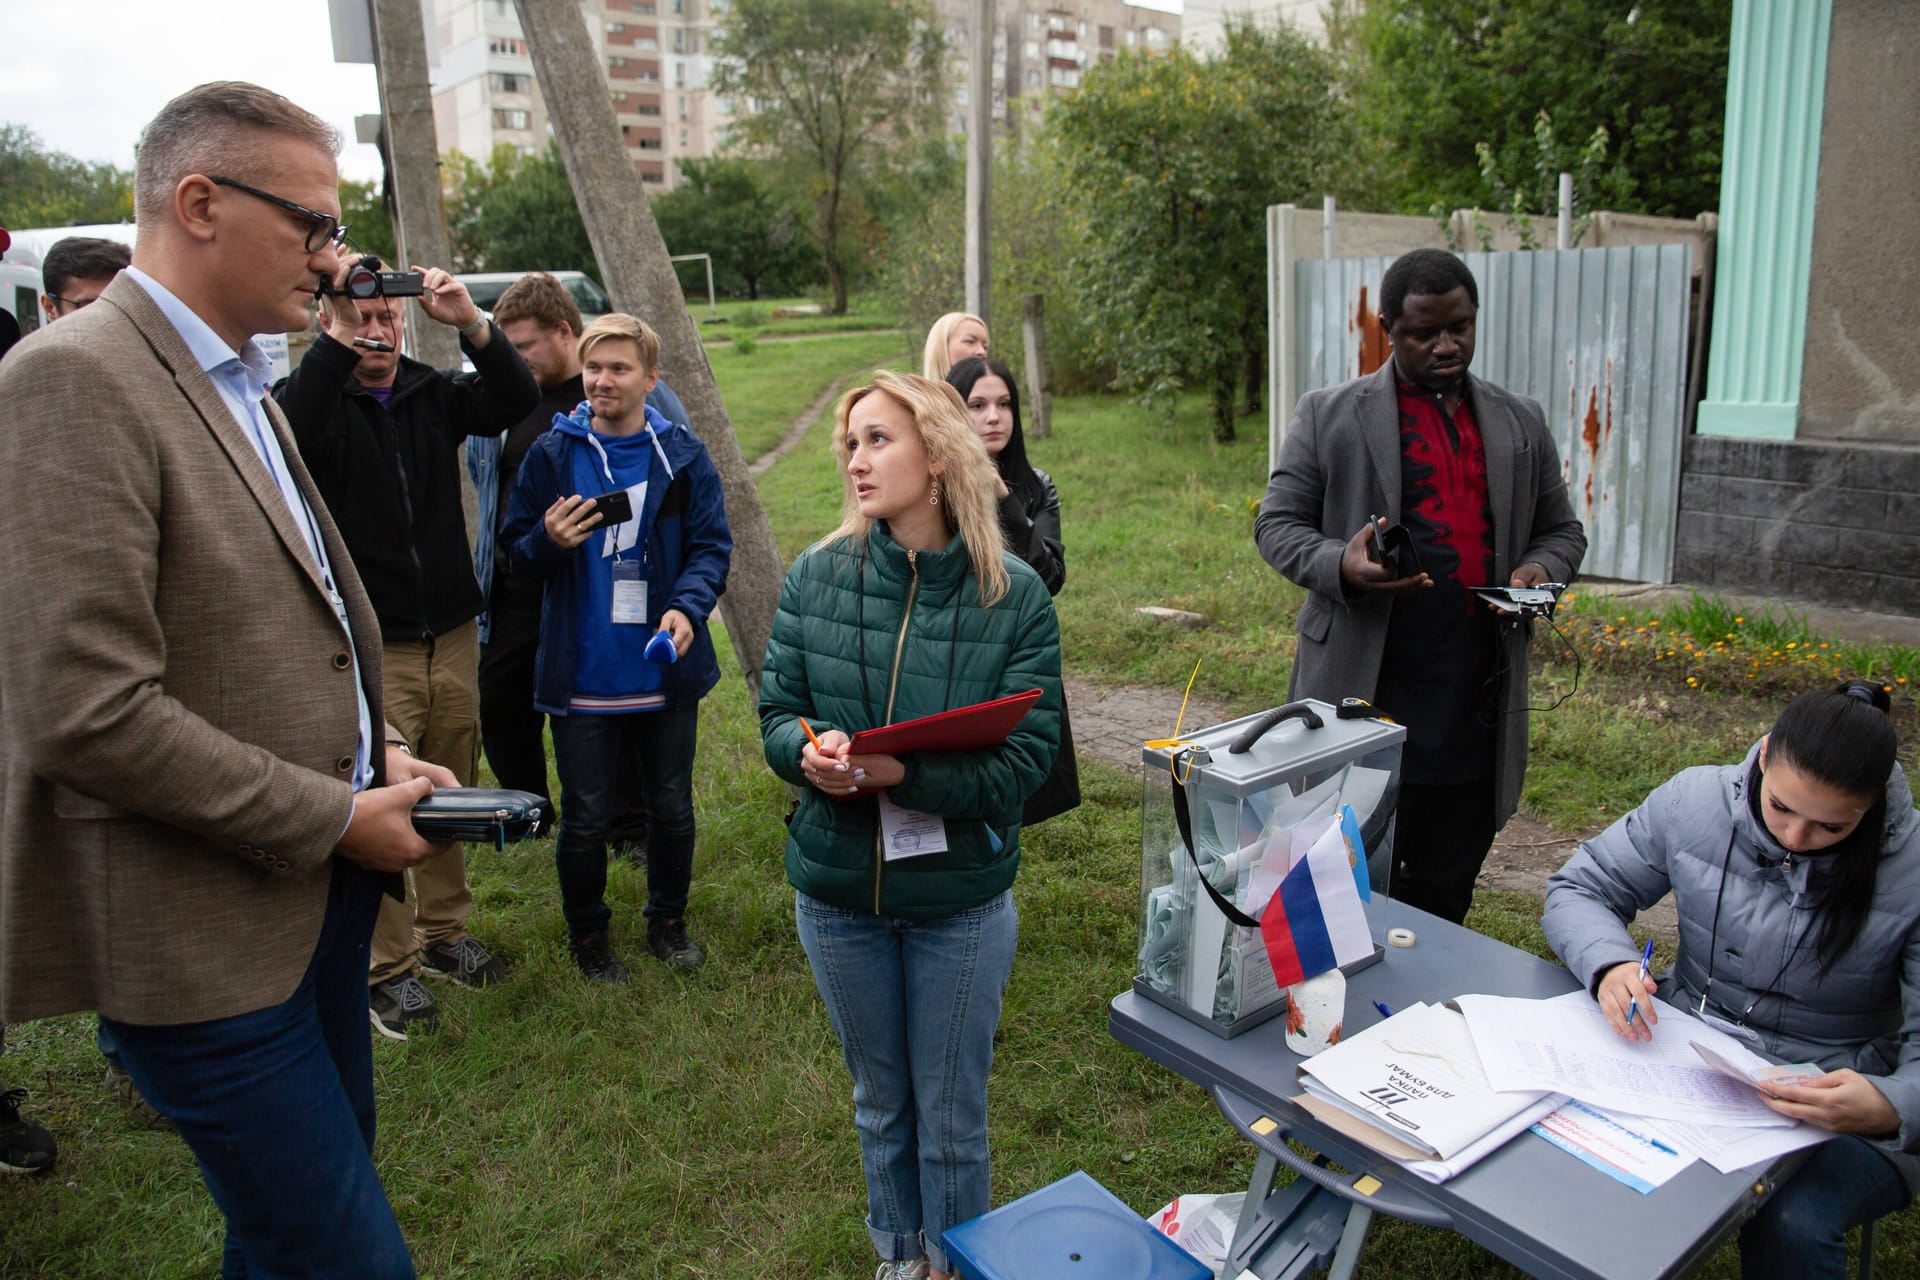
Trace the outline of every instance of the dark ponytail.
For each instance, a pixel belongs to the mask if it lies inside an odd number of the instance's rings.
[[[1813,781],[1853,796],[1872,799],[1869,808],[1853,832],[1826,852],[1832,861],[1821,903],[1822,924],[1816,944],[1823,976],[1856,941],[1870,910],[1888,817],[1886,791],[1897,757],[1897,738],[1890,719],[1891,702],[1884,688],[1876,683],[1855,679],[1834,690],[1804,694],[1786,707],[1768,736],[1768,765],[1784,761]]]

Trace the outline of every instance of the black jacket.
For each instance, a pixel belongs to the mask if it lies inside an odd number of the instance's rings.
[[[323,333],[292,375],[276,386],[274,395],[291,424],[303,458],[342,533],[380,622],[384,641],[410,641],[443,634],[476,617],[486,606],[475,578],[462,504],[458,446],[468,435],[497,435],[527,416],[539,400],[539,388],[520,356],[496,328],[484,349],[461,343],[476,373],[446,373],[403,356],[385,408],[352,377],[360,355]]]

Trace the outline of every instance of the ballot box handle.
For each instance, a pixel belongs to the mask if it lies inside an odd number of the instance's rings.
[[[1429,1201],[1393,1184],[1381,1183],[1377,1178],[1338,1174],[1296,1153],[1287,1143],[1291,1131],[1283,1121],[1225,1086],[1216,1086],[1211,1090],[1218,1111],[1257,1149],[1331,1193],[1367,1210],[1423,1225],[1452,1229],[1452,1216]],[[1371,1194],[1358,1189],[1354,1183],[1378,1184]]]
[[[1296,718],[1303,720],[1309,730],[1317,730],[1323,726],[1324,720],[1307,701],[1295,701],[1263,713],[1228,746],[1228,754],[1243,754],[1251,750],[1261,737],[1283,721]]]

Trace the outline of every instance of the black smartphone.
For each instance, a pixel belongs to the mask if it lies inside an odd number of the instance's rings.
[[[593,528],[603,528],[633,520],[633,516],[630,493],[622,489],[595,495],[590,499],[594,505],[591,514],[599,514],[602,518]]]
[[[1384,565],[1394,577],[1411,577],[1423,571],[1412,536],[1403,525],[1394,525],[1382,528],[1378,518],[1372,518],[1369,525],[1370,535],[1367,546],[1369,557],[1374,563]]]

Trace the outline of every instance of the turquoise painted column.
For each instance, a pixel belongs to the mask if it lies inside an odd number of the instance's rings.
[[[1705,434],[1792,439],[1798,422],[1820,139],[1832,0],[1735,0],[1731,36],[1713,322],[1706,395],[1697,412],[1697,432]]]

